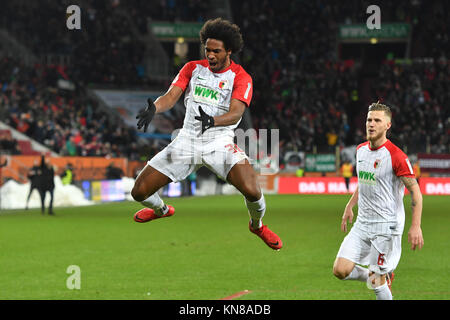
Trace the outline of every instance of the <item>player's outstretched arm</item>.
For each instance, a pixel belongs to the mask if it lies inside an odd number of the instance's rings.
[[[183,92],[183,90],[177,86],[171,86],[167,92],[163,95],[159,97],[153,102],[150,98],[147,100],[148,104],[146,108],[139,111],[138,115],[136,117],[138,120],[137,124],[137,128],[139,131],[142,127],[144,132],[146,132],[148,127],[154,116],[157,113],[163,112],[173,107],[180,97]]]
[[[148,127],[154,116],[156,111],[156,108],[152,100],[153,99],[148,98],[147,101],[148,104],[146,108],[139,111],[137,117],[136,115],[136,119],[138,119],[137,124],[137,128],[139,131],[142,127],[145,133],[146,132]]]
[[[183,93],[183,91],[180,87],[173,85],[172,85],[165,94],[157,98],[154,103],[156,108],[156,113],[161,113],[166,111],[172,108],[176,103],[179,99]]]
[[[410,193],[411,195],[412,218],[412,222],[408,234],[408,241],[411,245],[411,249],[414,250],[417,248],[421,249],[423,247],[424,243],[421,227],[422,206],[423,200],[421,192],[418,184],[416,179],[411,177],[400,177],[401,180]]]
[[[354,215],[353,212],[353,208],[358,202],[358,187],[357,187],[349,201],[346,206],[344,212],[342,219],[341,225],[341,229],[343,232],[347,232],[347,222],[352,223]]]

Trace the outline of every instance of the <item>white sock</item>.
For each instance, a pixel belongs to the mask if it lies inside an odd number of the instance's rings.
[[[369,271],[368,269],[358,265],[355,265],[355,266],[349,275],[345,278],[342,280],[355,280],[363,282],[367,282],[367,280],[369,276]]]
[[[387,282],[384,283],[384,284],[378,287],[374,288],[374,290],[376,297],[377,300],[393,300],[392,294],[387,284]]]
[[[249,214],[252,221],[252,227],[253,229],[257,229],[261,227],[262,225],[262,217],[264,216],[266,208],[264,196],[262,194],[260,199],[254,202],[250,202],[244,197],[246,205],[248,209]]]
[[[155,210],[155,214],[157,215],[161,215],[161,216],[168,212],[169,208],[165,205],[163,201],[159,196],[157,192],[156,192],[143,201],[140,203],[144,206]]]

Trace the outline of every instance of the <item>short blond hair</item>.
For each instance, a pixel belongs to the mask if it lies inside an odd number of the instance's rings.
[[[392,119],[392,112],[390,107],[384,104],[381,104],[379,100],[375,103],[373,103],[369,106],[368,111],[384,111],[385,115],[389,117],[389,119]]]

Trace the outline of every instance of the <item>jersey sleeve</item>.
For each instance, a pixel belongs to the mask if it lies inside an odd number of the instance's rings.
[[[191,78],[196,65],[194,62],[187,62],[179,72],[172,82],[172,85],[180,87],[183,91],[185,90],[188,85]]]
[[[233,92],[231,98],[232,99],[237,99],[245,103],[247,107],[249,107],[252,98],[253,90],[253,86],[252,79],[249,74],[245,72],[241,72],[236,76],[233,87]]]
[[[391,154],[392,158],[392,164],[393,170],[396,176],[399,177],[410,177],[414,178],[415,176],[410,162],[407,156],[402,151],[398,150],[393,154]]]

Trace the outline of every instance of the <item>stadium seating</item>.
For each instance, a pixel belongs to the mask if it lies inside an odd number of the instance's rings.
[[[28,140],[18,140],[19,149],[20,149],[22,155],[40,155],[40,153],[34,150],[33,149],[30,141]]]
[[[449,2],[437,2],[429,6],[420,1],[399,0],[400,6],[384,0],[379,2],[385,21],[407,21],[414,27],[409,65],[387,60],[371,79],[361,79],[363,62],[358,59],[340,59],[338,55],[336,33],[339,24],[366,21],[365,3],[359,1],[333,2],[301,2],[280,0],[275,7],[269,2],[251,1],[231,1],[234,22],[240,26],[244,36],[245,46],[243,52],[235,57],[254,78],[254,91],[251,110],[254,128],[280,128],[280,154],[293,150],[327,152],[334,152],[335,148],[360,143],[364,138],[361,117],[369,102],[380,97],[393,107],[396,121],[392,131],[393,138],[411,152],[420,152],[427,146],[431,152],[449,152],[448,139],[449,122],[445,107],[450,103],[446,89],[449,85],[449,59],[448,23],[443,12],[449,12]],[[25,67],[20,61],[3,57],[0,63],[0,106],[2,117],[9,124],[63,155],[125,156],[138,160],[145,151],[138,151],[133,131],[121,123],[117,131],[111,119],[100,113],[95,102],[88,98],[82,89],[93,83],[118,87],[148,87],[156,84],[137,71],[142,65],[144,48],[140,35],[146,35],[148,19],[175,21],[204,21],[209,14],[206,1],[190,1],[186,2],[160,1],[157,6],[147,1],[83,1],[83,30],[88,32],[68,32],[66,28],[53,28],[57,22],[53,17],[60,14],[65,16],[65,5],[46,0],[40,2],[39,6],[47,8],[36,15],[37,4],[19,0],[5,3],[0,13],[0,28],[5,28],[38,56],[46,55],[67,57],[66,64],[40,64]],[[79,88],[74,92],[58,89],[56,84],[58,79],[72,80]],[[421,89],[421,95],[411,96],[409,92],[411,76]],[[160,90],[167,87],[167,83],[157,83]],[[72,119],[65,119],[60,114],[68,114]],[[429,62],[423,63],[421,58],[430,58]],[[94,69],[92,57],[96,57]]]
[[[17,140],[13,138],[10,130],[3,129],[1,130],[0,131],[0,154],[8,154],[13,155],[20,154],[21,152],[19,145]]]
[[[395,121],[390,138],[407,151],[413,153],[430,151],[440,153],[450,152],[448,139],[450,124],[445,108],[450,102],[450,98],[443,88],[448,88],[450,67],[448,53],[450,49],[448,20],[444,13],[450,10],[449,2],[441,1],[429,2],[404,0],[394,3],[390,1],[377,1],[382,11],[383,21],[411,23],[413,30],[411,44],[410,59],[404,64],[399,64],[395,57],[388,60],[369,78],[361,76],[363,72],[367,72],[363,59],[342,60],[338,55],[337,33],[339,24],[364,23],[368,16],[366,12],[367,3],[359,1],[331,2],[304,2],[280,0],[275,6],[268,2],[252,1],[232,2],[235,22],[240,26],[245,38],[245,45],[241,62],[254,79],[254,95],[251,108],[254,126],[258,128],[280,128],[281,154],[291,150],[329,152],[338,147],[357,144],[364,140],[364,116],[369,104],[379,99],[393,107]],[[422,90],[415,98],[409,94],[411,75]],[[423,64],[423,57],[432,62]]]
[[[136,161],[141,155],[137,148],[135,134],[132,128],[126,127],[124,123],[117,123],[106,113],[100,109],[95,101],[89,98],[84,90],[73,91],[60,89],[54,86],[53,78],[48,76],[54,69],[50,66],[37,65],[32,67],[23,66],[13,58],[2,57],[0,61],[0,81],[2,90],[0,90],[0,112],[5,123],[61,155],[89,155],[115,157],[124,156]],[[18,146],[23,154],[35,154],[28,142],[19,141]],[[57,71],[56,77],[63,76]]]

